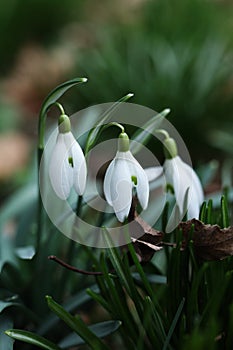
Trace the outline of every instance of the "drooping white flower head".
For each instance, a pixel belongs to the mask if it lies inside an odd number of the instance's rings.
[[[186,211],[188,219],[195,218],[199,218],[199,213],[200,207],[204,199],[203,190],[199,179],[195,171],[178,156],[171,159],[166,159],[164,164],[164,168],[166,180],[168,184],[172,185],[175,195],[177,204],[182,217],[183,217]],[[187,195],[187,199],[186,208],[185,207],[185,198]]]
[[[171,221],[178,223],[184,216],[187,212],[188,219],[199,217],[200,206],[204,200],[204,196],[201,183],[197,175],[191,166],[190,166],[183,161],[178,154],[175,140],[169,136],[165,130],[158,130],[158,132],[162,132],[166,137],[164,143],[164,151],[166,159],[163,166],[152,167],[145,170],[147,174],[149,181],[156,179],[163,171],[165,176],[167,188],[171,187],[174,191],[178,213],[175,207],[172,216],[171,215],[169,226],[175,228]]]
[[[109,205],[113,207],[115,213],[119,221],[122,222],[128,217],[132,201],[132,191],[135,187],[140,206],[145,210],[147,208],[149,197],[149,184],[147,176],[144,170],[129,150],[129,139],[126,133],[122,132],[119,137],[118,150],[115,157],[110,164],[106,172],[104,180],[104,194]]]
[[[70,124],[69,117],[63,114],[59,119],[59,133],[57,137],[56,143],[52,153],[49,168],[49,175],[52,186],[56,194],[59,198],[63,200],[67,199],[73,186],[78,195],[82,195],[85,189],[86,183],[87,170],[85,158],[82,150],[80,146],[72,134]]]
[[[204,200],[204,196],[202,186],[200,181],[197,175],[191,166],[187,164],[178,156],[177,147],[174,139],[168,136],[164,142],[164,148],[166,159],[164,163],[164,169],[167,185],[171,185],[174,190],[176,201],[182,219],[187,211],[187,218],[198,218],[199,214],[200,206]]]

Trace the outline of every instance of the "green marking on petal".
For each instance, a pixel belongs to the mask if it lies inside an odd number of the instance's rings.
[[[74,158],[70,157],[69,156],[68,161],[72,168],[74,167],[73,160],[73,159]]]
[[[135,186],[137,186],[137,177],[133,175],[132,174],[131,179]]]
[[[173,186],[171,184],[167,184],[166,187],[166,192],[169,192],[174,195],[175,193]]]

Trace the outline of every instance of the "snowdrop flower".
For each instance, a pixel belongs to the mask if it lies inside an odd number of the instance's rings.
[[[202,186],[200,181],[197,175],[194,170],[179,157],[175,140],[167,134],[164,143],[164,150],[166,158],[163,166],[167,184],[172,186],[176,199],[176,200],[182,219],[188,209],[187,214],[188,218],[198,218],[199,214],[200,206],[204,200],[204,196]]]
[[[166,159],[162,167],[153,167],[145,170],[147,174],[149,180],[151,181],[157,178],[163,169],[165,176],[167,187],[167,191],[170,187],[174,193],[176,199],[176,203],[179,210],[179,221],[183,218],[186,212],[188,219],[195,218],[199,218],[199,212],[201,204],[204,200],[204,196],[202,186],[198,177],[194,170],[180,158],[177,151],[177,147],[174,139],[170,137],[168,133],[164,130],[156,130],[165,135],[164,146],[164,151]]]
[[[144,210],[147,208],[149,197],[149,184],[147,176],[145,172],[129,150],[129,139],[127,134],[123,131],[119,136],[118,143],[118,150],[115,157],[110,164],[106,172],[104,180],[104,194],[109,205],[113,207],[115,213],[119,221],[122,222],[128,217],[132,200],[132,191],[134,187],[136,190],[138,199],[141,206]]]
[[[71,131],[71,127],[69,118],[66,114],[62,114],[59,119],[59,133],[57,137],[56,143],[54,148],[52,154],[49,167],[49,175],[52,186],[56,194],[59,198],[63,200],[67,199],[73,186],[78,195],[82,195],[84,193],[86,182],[87,171],[85,158],[81,148],[77,141],[75,139]]]

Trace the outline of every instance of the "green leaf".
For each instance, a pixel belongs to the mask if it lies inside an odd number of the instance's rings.
[[[87,78],[77,78],[70,80],[63,83],[59,85],[48,94],[43,103],[40,111],[39,122],[39,148],[43,150],[44,144],[44,134],[45,133],[41,132],[44,127],[45,120],[45,116],[51,106],[68,90],[74,86],[80,83],[83,83],[87,81]]]
[[[42,114],[46,113],[51,106],[53,104],[68,90],[77,84],[87,82],[87,78],[74,78],[74,79],[67,81],[59,85],[51,91],[45,99],[42,105],[40,114],[41,113]]]
[[[204,201],[201,206],[199,216],[200,222],[201,220],[204,224],[206,221],[206,217],[207,207],[207,203]]]
[[[165,341],[163,346],[163,350],[165,350],[169,347],[169,343],[176,326],[177,323],[183,309],[185,301],[185,299],[184,297],[181,301],[176,313],[173,320],[170,328]]]
[[[13,326],[13,322],[12,321],[8,316],[4,315],[0,315],[0,343],[1,349],[6,350],[12,350],[13,348],[13,346],[14,340],[6,336],[5,331],[5,330],[10,328]]]
[[[121,321],[116,320],[118,321],[110,320],[112,321],[107,321],[95,324],[88,327],[94,334],[100,338],[103,338],[111,334],[117,330],[121,325]],[[73,334],[70,334],[62,340],[59,344],[60,347],[64,349],[72,347],[83,344],[85,343],[83,339],[75,333],[71,333]]]
[[[206,217],[206,223],[211,224],[213,223],[213,203],[212,199],[209,199],[207,206],[206,212],[207,210]]]
[[[102,116],[102,117],[96,124],[90,132],[87,139],[86,148],[85,153],[89,153],[87,152],[92,148],[96,141],[98,137],[101,132],[102,127],[104,126],[111,116],[111,115],[115,109],[116,110],[123,102],[129,101],[128,100],[135,94],[129,93],[128,94],[124,96],[119,100],[111,105],[111,107],[106,110]]]
[[[76,294],[65,303],[64,303],[63,307],[69,312],[70,312],[84,304],[89,301],[92,297],[88,294],[87,293],[86,289]],[[57,316],[53,314],[46,318],[41,326],[38,330],[39,335],[43,335],[47,332],[58,323],[59,320]],[[99,292],[99,287],[95,284],[91,286],[90,286],[88,290],[89,290],[96,293]]]
[[[104,343],[91,331],[78,315],[74,316],[73,316],[68,312],[60,305],[53,300],[51,296],[46,296],[47,302],[50,309],[61,319],[87,343],[93,350],[106,350],[108,349]]]
[[[147,279],[150,283],[163,284],[167,284],[167,277],[162,275],[154,274],[145,274]],[[142,279],[139,273],[135,272],[136,273],[132,273],[133,278],[137,281],[141,283],[142,283]]]
[[[222,223],[222,227],[226,228],[227,227],[229,226],[229,220],[228,207],[226,197],[223,195],[221,199],[221,207]]]
[[[10,337],[16,340],[23,341],[29,344],[30,344],[34,345],[43,349],[50,350],[61,350],[61,348],[57,346],[57,345],[46,339],[31,332],[14,329],[10,329],[4,332]]]
[[[139,129],[141,130],[134,132],[136,133],[132,135],[131,140],[132,140],[130,148],[131,148],[131,152],[134,154],[138,153],[141,149],[143,144],[144,146],[149,140],[155,130],[160,127],[161,124],[166,116],[170,113],[170,108],[169,110],[168,108],[163,110],[163,111],[156,115],[152,118]]]
[[[113,243],[108,231],[105,227],[103,227],[104,233],[105,231],[105,236],[104,236],[106,244],[107,244],[109,256],[112,264],[115,270],[123,285],[129,293],[130,295],[130,290],[127,278],[126,277],[124,271],[124,266],[121,259],[120,255],[116,247],[113,246]]]

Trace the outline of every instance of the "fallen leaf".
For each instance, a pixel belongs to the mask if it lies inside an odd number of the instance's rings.
[[[163,248],[159,245],[162,243],[163,233],[154,229],[147,223],[138,215],[136,215],[133,222],[130,223],[131,230],[134,234],[130,236],[132,241],[140,262],[143,263],[150,261],[156,251],[157,252]]]
[[[195,255],[201,260],[221,260],[229,256],[233,255],[233,226],[221,229],[218,225],[207,225],[196,219],[193,219],[186,222],[181,222],[179,225],[183,232],[184,238],[183,247],[185,248],[187,245],[189,240],[192,239],[193,243],[194,251]]]

